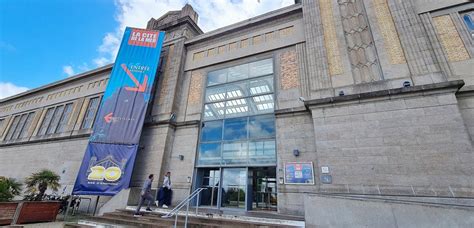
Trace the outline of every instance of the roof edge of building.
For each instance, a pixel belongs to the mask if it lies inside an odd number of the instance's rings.
[[[50,83],[47,84],[24,92],[17,94],[1,99],[0,98],[0,103],[2,103],[22,97],[28,95],[44,90],[57,86],[81,79],[87,76],[93,75],[99,73],[101,73],[110,69],[113,67],[113,63],[107,65],[87,71],[61,80]]]
[[[271,11],[239,22],[223,27],[210,31],[194,37],[190,39],[185,42],[186,45],[192,45],[204,41],[215,38],[223,34],[224,33],[228,33],[233,32],[243,27],[250,26],[257,24],[263,23],[267,21],[276,17],[281,16],[292,13],[296,11],[302,10],[302,5],[299,3]]]

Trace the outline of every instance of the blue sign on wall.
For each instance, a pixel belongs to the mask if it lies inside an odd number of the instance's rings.
[[[127,27],[106,89],[98,112],[95,121],[87,149],[73,189],[73,194],[94,195],[113,195],[117,193],[123,188],[128,188],[140,137],[150,96],[152,86],[154,82],[165,34],[159,31],[138,29]]]
[[[285,184],[314,184],[314,180],[313,163],[311,162],[291,162],[289,163],[285,163]]]

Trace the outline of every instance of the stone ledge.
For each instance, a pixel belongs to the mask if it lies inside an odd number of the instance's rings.
[[[431,84],[399,88],[384,90],[356,94],[341,96],[332,97],[317,99],[309,100],[304,102],[306,107],[334,104],[345,102],[354,101],[358,101],[370,99],[386,97],[390,97],[400,95],[429,92],[439,90],[450,90],[459,91],[460,88],[464,86],[464,80],[454,80],[456,81],[451,81]]]

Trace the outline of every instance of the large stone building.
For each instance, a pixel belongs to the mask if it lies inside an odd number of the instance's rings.
[[[150,19],[146,28],[166,31],[159,72],[143,131],[131,183],[132,190],[141,185],[149,172],[162,176],[167,170],[172,172],[175,202],[181,200],[195,188],[203,186],[207,188],[201,199],[201,206],[247,210],[276,210],[280,213],[302,215],[311,194],[336,193],[343,195],[403,196],[416,198],[467,199],[474,197],[474,3],[463,0],[438,1],[392,0],[304,0],[288,6],[205,34],[197,25],[198,15],[189,4],[180,10],[169,12],[157,19]],[[112,68],[109,65],[0,100],[0,175],[21,179],[42,168],[50,168],[61,175],[61,183],[69,194],[75,180],[91,131],[95,116]],[[286,168],[290,162],[311,162],[315,173],[303,184],[292,184]],[[134,194],[130,194],[129,204],[133,204]]]

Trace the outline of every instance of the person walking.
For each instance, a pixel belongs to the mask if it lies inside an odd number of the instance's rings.
[[[151,174],[148,177],[148,178],[144,183],[141,190],[139,203],[136,209],[134,216],[141,216],[140,211],[141,207],[145,200],[149,201],[148,202],[147,206],[146,211],[152,211],[150,207],[150,205],[153,201],[153,197],[151,193],[151,187],[154,176],[155,175]]]
[[[159,202],[161,203],[163,208],[168,208],[171,204],[171,199],[172,193],[171,186],[171,173],[169,172],[167,172],[164,177],[162,191],[163,189],[163,200]]]

